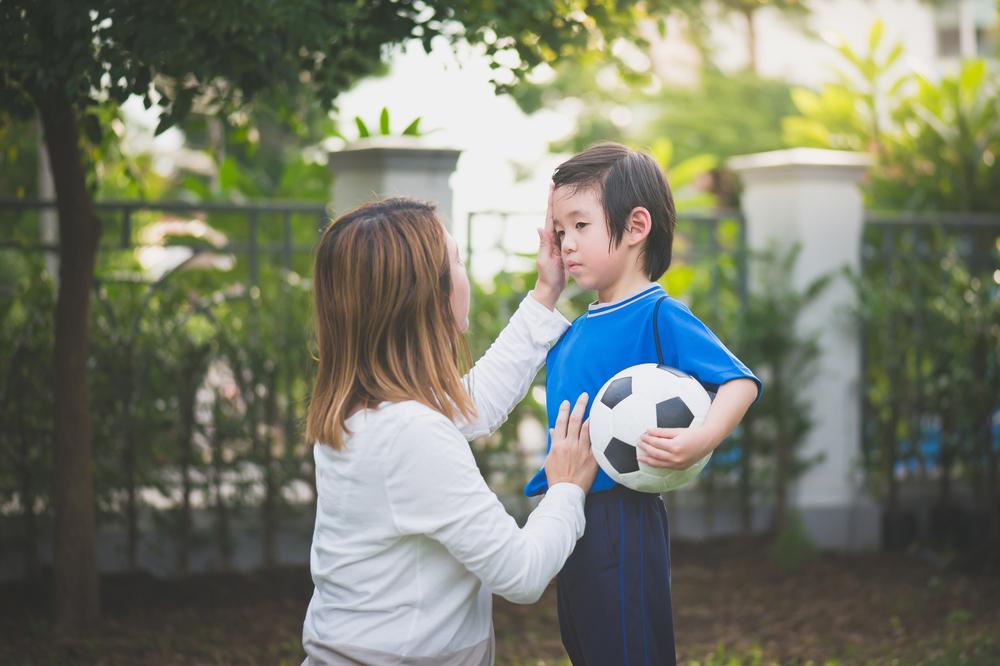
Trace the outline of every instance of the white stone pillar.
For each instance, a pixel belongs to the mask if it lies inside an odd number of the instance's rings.
[[[450,180],[461,151],[457,149],[427,146],[419,137],[397,136],[379,137],[359,140],[329,155],[329,163],[333,174],[332,203],[337,216],[367,201],[383,197],[405,195],[432,202],[437,206],[438,213],[449,229],[453,229],[453,196]]]
[[[848,311],[855,301],[853,287],[841,276],[800,316],[799,330],[819,333],[820,355],[813,380],[801,389],[808,398],[813,424],[801,451],[806,459],[821,453],[824,459],[801,476],[790,494],[791,504],[801,512],[810,533],[821,547],[847,549],[874,547],[879,544],[879,513],[875,504],[863,494],[860,470],[861,442],[860,416],[861,366],[859,331]],[[799,290],[817,277],[846,268],[859,272],[863,209],[859,184],[871,163],[867,154],[815,149],[797,148],[732,158],[728,164],[741,178],[744,188],[741,204],[747,226],[747,239],[750,251],[799,244],[801,248],[792,279]],[[752,263],[750,289],[754,288]]]

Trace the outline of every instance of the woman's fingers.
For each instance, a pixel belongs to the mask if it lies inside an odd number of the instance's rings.
[[[550,233],[554,228],[553,213],[553,203],[555,187],[555,183],[551,182],[549,184],[547,202],[547,207],[545,221],[545,230]]]
[[[567,426],[570,410],[570,405],[568,400],[564,400],[560,405],[555,425],[555,436],[553,439],[553,443],[557,437],[560,440],[565,438],[567,430]]]
[[[584,415],[588,399],[588,393],[581,393],[578,398],[569,417],[567,428],[567,437],[579,438]]]

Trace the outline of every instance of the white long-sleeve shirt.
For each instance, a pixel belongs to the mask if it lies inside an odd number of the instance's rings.
[[[311,571],[315,589],[304,623],[303,638],[308,664],[489,664],[493,663],[492,592],[518,603],[534,603],[564,563],[584,529],[584,490],[571,483],[559,483],[552,487],[521,529],[484,482],[466,440],[495,430],[524,395],[544,360],[548,347],[570,324],[528,295],[501,334],[466,379],[479,415],[471,422],[453,423],[436,411],[414,401],[380,404],[377,408],[359,411],[347,420],[350,433],[341,452],[319,443],[314,448],[318,494],[317,513],[311,553]]]

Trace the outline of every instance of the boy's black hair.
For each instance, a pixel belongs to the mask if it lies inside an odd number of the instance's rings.
[[[650,155],[612,142],[595,144],[558,166],[552,177],[555,187],[572,186],[574,192],[593,187],[603,206],[611,241],[609,248],[618,246],[622,241],[629,213],[636,207],[644,207],[651,216],[651,230],[642,249],[645,271],[650,280],[657,281],[670,266],[676,214],[671,190],[659,166]]]

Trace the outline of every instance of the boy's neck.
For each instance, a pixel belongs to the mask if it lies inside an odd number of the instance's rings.
[[[639,292],[653,284],[645,274],[640,272],[635,272],[624,275],[618,280],[607,287],[603,289],[598,290],[598,303],[603,304],[616,302],[628,297]]]

